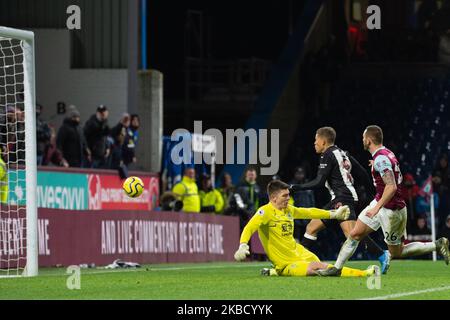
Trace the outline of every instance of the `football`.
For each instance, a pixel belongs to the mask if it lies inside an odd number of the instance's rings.
[[[123,189],[126,194],[130,197],[134,198],[138,197],[143,193],[144,189],[144,184],[142,180],[138,177],[133,176],[126,179],[123,184]]]

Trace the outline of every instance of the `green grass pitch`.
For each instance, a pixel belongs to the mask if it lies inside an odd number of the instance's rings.
[[[391,269],[387,275],[381,277],[381,289],[368,290],[366,278],[273,277],[260,276],[260,269],[269,265],[269,263],[220,263],[149,265],[139,269],[129,270],[81,269],[81,290],[68,290],[66,284],[68,276],[65,269],[40,269],[40,276],[32,278],[0,278],[0,299],[163,299],[167,300],[188,299],[208,299],[221,300],[236,299],[255,300],[268,299],[272,300],[283,299],[301,300],[306,299],[363,299],[367,298],[390,299],[450,299],[450,267],[445,265],[443,261],[434,262],[430,261],[405,260],[392,262]],[[361,261],[349,262],[350,267],[364,268],[375,262]]]

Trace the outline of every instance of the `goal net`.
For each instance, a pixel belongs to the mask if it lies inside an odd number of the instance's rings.
[[[0,27],[0,172],[0,277],[15,276],[36,276],[38,271],[37,255],[38,257],[37,244],[38,240],[37,231],[36,189],[36,145],[34,67],[34,36],[32,32],[8,28]]]

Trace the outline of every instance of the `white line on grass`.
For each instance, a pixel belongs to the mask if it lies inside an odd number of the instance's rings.
[[[149,271],[174,271],[185,270],[208,269],[214,269],[233,268],[254,267],[258,267],[267,266],[271,263],[269,262],[265,263],[257,263],[237,265],[223,265],[215,266],[213,265],[209,266],[203,265],[205,266],[197,266],[175,267],[155,267],[157,268],[149,267],[144,267],[133,269],[111,269],[95,271],[91,271],[84,273],[84,275],[99,274],[103,274],[125,272],[136,272]],[[42,276],[65,276],[65,273],[43,273]],[[80,270],[83,276],[83,269]]]
[[[259,263],[238,264],[222,265],[204,265],[200,266],[170,267],[145,267],[134,269],[107,269],[97,270],[81,269],[82,274],[86,275],[95,274],[103,274],[123,272],[138,272],[147,271],[146,269],[150,269],[148,271],[174,271],[185,270],[208,269],[220,269],[227,268],[258,267],[262,267],[270,265],[270,261]],[[61,272],[54,273],[52,272],[39,274],[41,276],[65,276],[66,274],[62,268]],[[349,264],[357,263],[362,261],[349,261]],[[90,270],[84,273],[83,270]]]
[[[414,291],[401,293],[394,294],[382,296],[367,298],[363,298],[358,300],[383,300],[396,298],[414,295],[425,293],[428,293],[440,291],[450,290],[450,286],[445,286],[447,287],[441,287],[431,288],[423,290]]]

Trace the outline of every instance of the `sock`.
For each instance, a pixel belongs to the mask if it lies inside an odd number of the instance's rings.
[[[317,240],[317,237],[311,235],[305,232],[304,236],[300,244],[309,250],[311,250],[314,245],[316,240]]]
[[[436,246],[434,242],[423,243],[421,242],[413,242],[404,246],[402,252],[401,257],[406,257],[425,254],[436,250]]]
[[[347,261],[354,253],[358,247],[359,241],[355,240],[354,240],[349,237],[344,243],[340,251],[336,262],[334,266],[338,269],[342,269],[344,265]]]
[[[367,276],[367,271],[365,270],[355,269],[353,268],[343,267],[341,271],[341,277],[363,277]],[[330,265],[327,266],[327,268],[330,268],[334,266],[330,264]]]
[[[367,276],[367,271],[365,270],[356,269],[345,267],[343,267],[341,273],[341,277],[363,277]]]
[[[381,256],[384,252],[378,244],[369,236],[367,236],[361,241],[365,246],[366,250],[371,254],[375,255],[377,257]]]

